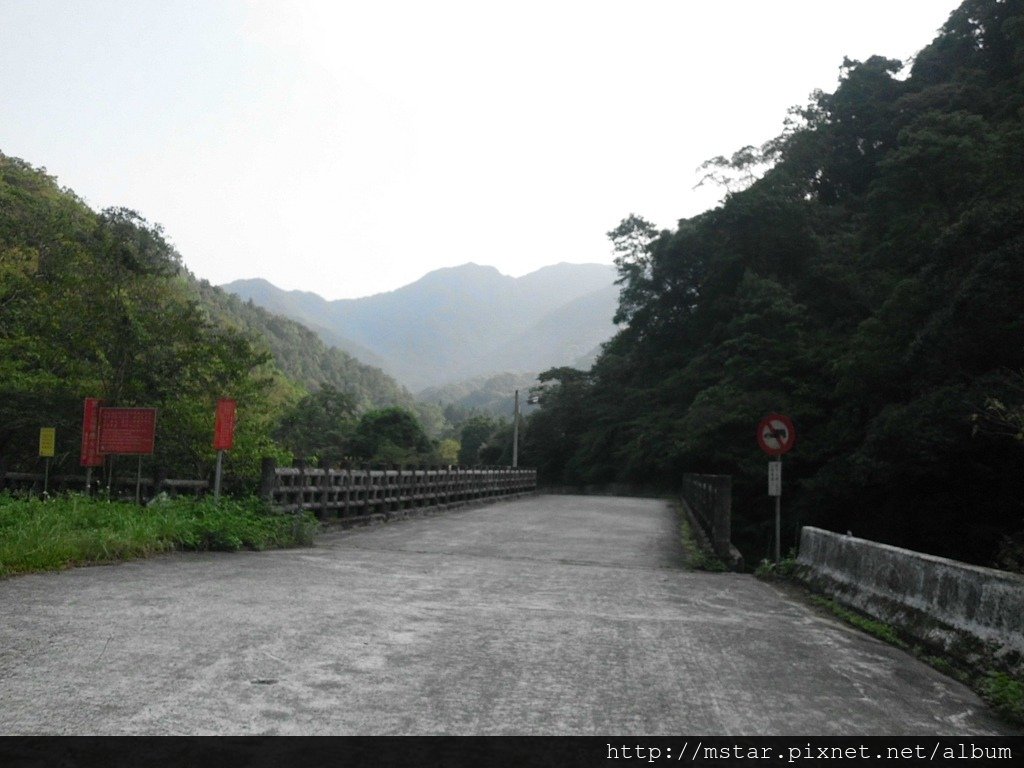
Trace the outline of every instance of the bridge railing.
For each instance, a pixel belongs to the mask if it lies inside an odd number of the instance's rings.
[[[302,467],[278,468],[271,458],[263,462],[260,495],[277,508],[290,511],[309,510],[323,520],[362,518],[371,519],[391,516],[401,511],[422,508],[446,508],[485,499],[523,494],[536,490],[537,480],[536,470],[504,467],[482,468],[447,467],[424,469],[327,469]]]
[[[737,553],[731,542],[732,477],[728,475],[694,474],[684,474],[681,493],[683,499],[710,540],[712,548],[717,555],[728,563],[735,563]]]

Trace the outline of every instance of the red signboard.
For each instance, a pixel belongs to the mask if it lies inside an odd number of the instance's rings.
[[[101,408],[99,412],[99,450],[101,454],[152,454],[154,449],[156,418],[156,408]]]
[[[236,419],[236,401],[232,399],[219,399],[217,405],[213,447],[216,450],[231,450],[233,446],[234,431]]]
[[[92,467],[103,466],[103,457],[99,449],[99,413],[102,402],[99,398],[85,398],[84,405],[80,464],[84,467]]]
[[[791,420],[785,415],[772,413],[762,419],[757,428],[757,441],[759,446],[763,451],[771,456],[780,456],[791,450],[795,442],[795,429]]]

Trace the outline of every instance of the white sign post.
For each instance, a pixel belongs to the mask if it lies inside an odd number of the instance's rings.
[[[781,480],[782,476],[781,467],[781,459],[774,461],[770,461],[768,465],[768,495],[772,497],[781,497]]]

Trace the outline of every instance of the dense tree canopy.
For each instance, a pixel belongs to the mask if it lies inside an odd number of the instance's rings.
[[[527,456],[550,482],[657,482],[675,488],[683,472],[725,472],[735,476],[735,529],[749,558],[770,552],[771,514],[765,491],[765,458],[754,445],[754,425],[767,411],[791,414],[799,434],[798,448],[785,460],[785,550],[794,544],[798,525],[810,523],[940,554],[991,564],[1008,538],[1024,530],[1024,445],[1002,430],[977,428],[1000,416],[1009,424],[1024,404],[1018,376],[1024,368],[1024,13],[1020,0],[970,0],[953,13],[937,39],[917,56],[906,77],[899,62],[879,57],[844,62],[835,93],[816,93],[776,140],[710,164],[737,177],[756,166],[761,176],[733,187],[721,206],[660,233],[632,214],[611,234],[623,289],[618,318],[628,322],[588,372],[558,369],[544,374],[544,406],[528,425]]]
[[[395,407],[370,411],[363,415],[355,429],[351,445],[353,455],[358,458],[396,464],[412,464],[431,461],[433,446],[413,414],[402,408]]]
[[[96,215],[69,193],[59,189],[51,178],[20,160],[0,155],[0,362],[0,450],[6,464],[31,464],[39,426],[57,426],[59,464],[77,464],[83,396],[101,397],[110,405],[159,407],[156,463],[192,474],[203,470],[213,452],[209,446],[215,400],[225,395],[244,399],[251,406],[240,425],[238,461],[253,463],[245,447],[257,448],[251,432],[260,430],[268,390],[259,374],[270,358],[240,333],[212,323],[186,289],[179,257],[160,230],[129,209],[109,209]]]
[[[275,435],[283,444],[289,446],[296,456],[304,458],[315,458],[324,464],[335,465],[346,460],[350,454],[350,445],[355,427],[355,407],[351,397],[337,390],[331,385],[325,385],[317,391],[303,398],[283,415]]]
[[[462,425],[460,436],[460,450],[458,456],[458,463],[463,465],[470,466],[481,463],[480,450],[502,425],[497,419],[489,416],[477,415],[466,420]]]

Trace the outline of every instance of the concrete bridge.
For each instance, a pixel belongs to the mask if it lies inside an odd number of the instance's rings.
[[[539,496],[323,536],[314,549],[230,554],[177,554],[124,564],[13,578],[0,582],[0,734],[484,734],[975,735],[1012,733],[972,692],[910,656],[823,615],[775,586],[738,574],[710,574],[688,570],[675,511],[662,501],[604,497]]]

